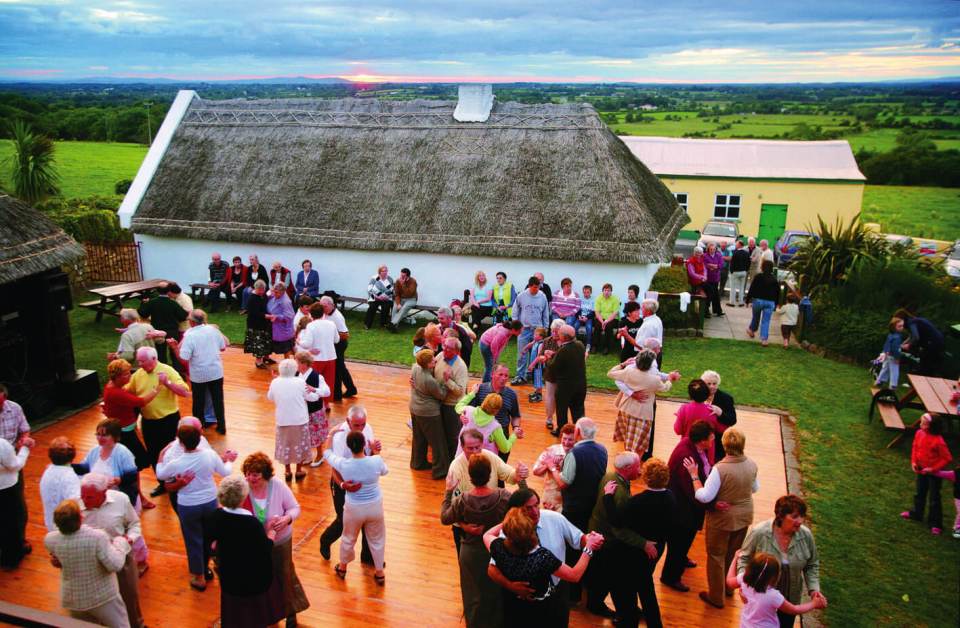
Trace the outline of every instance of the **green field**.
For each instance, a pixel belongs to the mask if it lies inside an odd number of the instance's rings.
[[[124,179],[133,179],[147,152],[147,146],[138,144],[88,142],[56,142],[56,166],[61,179],[61,193],[66,198],[82,197],[93,195],[114,195],[114,186],[117,181]],[[0,185],[7,185],[11,166],[9,159],[12,155],[12,143],[8,140],[0,140]]]
[[[866,185],[862,205],[862,221],[867,222],[880,222],[882,232],[938,239],[951,241],[960,238],[960,188],[951,188]]]

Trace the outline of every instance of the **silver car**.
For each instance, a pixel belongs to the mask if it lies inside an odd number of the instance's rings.
[[[721,252],[734,243],[739,236],[738,223],[721,221],[709,221],[704,226],[699,239],[698,245],[706,249],[707,244],[714,243]]]

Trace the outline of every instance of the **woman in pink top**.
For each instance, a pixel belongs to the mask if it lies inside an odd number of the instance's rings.
[[[564,320],[567,324],[574,325],[580,313],[581,305],[581,300],[579,295],[572,290],[572,281],[569,277],[561,280],[561,291],[553,295],[551,306],[552,311],[555,316]]]
[[[513,320],[495,325],[483,333],[480,338],[480,351],[484,361],[484,370],[482,382],[486,383],[491,381],[493,366],[497,361],[502,351],[512,337],[519,336],[522,330],[522,325],[519,320]]]
[[[719,423],[711,405],[706,402],[710,395],[710,390],[707,384],[701,379],[693,379],[688,386],[688,394],[691,401],[680,407],[676,414],[674,429],[675,433],[682,437],[687,436],[692,425],[699,420],[706,421],[714,430],[718,439],[727,426]],[[714,452],[711,448],[710,456],[712,464],[714,461]]]

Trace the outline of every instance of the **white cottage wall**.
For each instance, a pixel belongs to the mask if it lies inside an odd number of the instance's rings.
[[[175,280],[187,291],[190,283],[207,282],[208,276],[207,267],[213,252],[219,252],[228,264],[233,256],[239,255],[246,266],[249,254],[257,254],[260,262],[268,268],[277,260],[296,273],[304,259],[310,259],[319,273],[321,290],[333,290],[345,296],[366,297],[366,285],[381,263],[387,263],[391,277],[397,278],[401,267],[408,267],[418,282],[419,302],[426,305],[445,305],[472,286],[475,272],[483,269],[492,285],[497,271],[504,271],[519,293],[534,272],[542,272],[553,290],[559,290],[561,278],[570,277],[577,293],[584,284],[591,284],[597,297],[603,283],[612,283],[615,294],[624,300],[628,284],[637,284],[643,293],[648,288],[659,264],[623,264],[451,255],[408,252],[382,252],[234,243],[168,238],[137,234],[136,239],[142,243],[141,251],[144,278],[163,278]]]

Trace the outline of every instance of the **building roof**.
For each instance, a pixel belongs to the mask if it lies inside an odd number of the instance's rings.
[[[629,136],[621,138],[630,148],[634,155],[658,175],[746,178],[865,181],[864,175],[860,172],[849,144],[846,140],[824,141],[799,141],[677,138]]]
[[[0,193],[0,277],[0,284],[12,282],[34,274],[56,268],[71,262],[85,254],[84,249],[73,239],[43,213],[10,196]]]
[[[632,263],[647,263],[669,259],[677,232],[689,220],[667,189],[601,121],[592,107],[586,104],[534,105],[497,102],[485,122],[457,122],[453,117],[456,101],[382,101],[371,99],[204,100],[181,92],[167,121],[169,144],[147,160],[132,188],[143,189],[142,200],[132,196],[121,209],[121,220],[129,220],[135,232],[158,236],[319,247]]]

